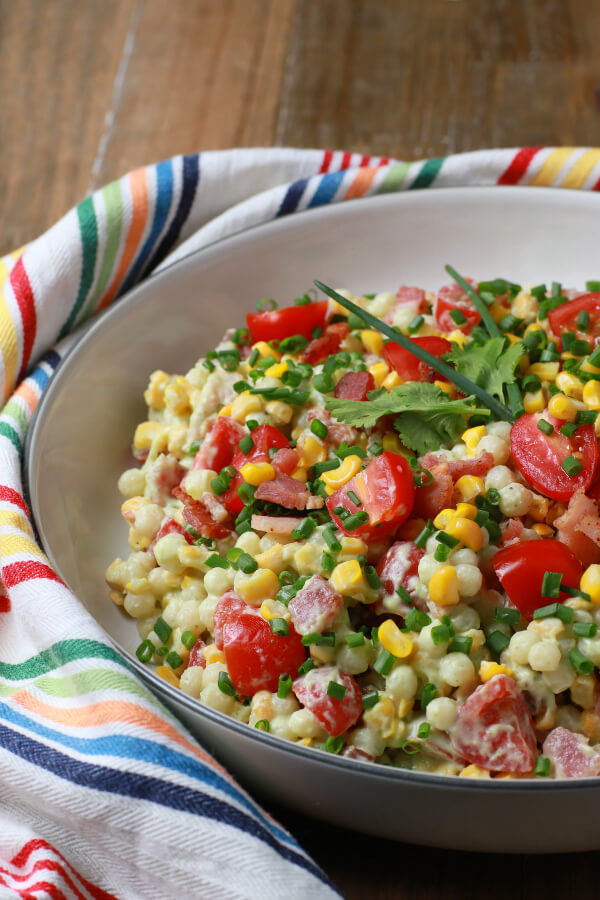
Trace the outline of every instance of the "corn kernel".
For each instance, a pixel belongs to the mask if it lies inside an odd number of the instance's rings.
[[[280,362],[275,364],[274,364],[267,369],[265,373],[266,376],[275,378],[280,379],[285,372],[289,370],[289,366],[287,362]]]
[[[483,778],[491,778],[490,771],[486,769],[480,767],[474,764],[470,764],[461,770],[458,777]]]
[[[457,513],[454,509],[447,508],[440,511],[433,521],[434,526],[439,530],[444,529],[456,517]]]
[[[577,408],[573,402],[562,393],[555,393],[550,399],[548,403],[548,409],[549,413],[557,418],[566,420],[570,422],[574,422],[577,414]]]
[[[240,473],[246,482],[254,486],[258,486],[263,483],[275,479],[276,475],[275,468],[269,463],[263,461],[258,463],[249,463],[245,465],[240,469]]]
[[[133,443],[136,450],[150,450],[154,444],[158,451],[166,448],[168,440],[168,429],[160,423],[152,421],[148,421],[139,424],[136,429]]]
[[[384,451],[399,453],[405,452],[402,444],[397,434],[393,432],[387,432],[383,435],[382,442]]]
[[[497,323],[505,316],[511,312],[510,309],[495,302],[490,309],[490,313],[495,322]]]
[[[272,570],[259,568],[254,573],[247,575],[241,572],[236,573],[234,584],[234,588],[237,594],[244,600],[252,605],[259,605],[265,599],[274,597],[279,589],[279,582],[277,576]]]
[[[177,557],[182,565],[187,568],[191,568],[197,570],[206,571],[207,568],[205,562],[210,554],[204,547],[185,544],[177,549]]]
[[[448,395],[453,395],[454,391],[453,385],[448,382],[444,382],[440,380],[435,380],[433,384],[441,390]]]
[[[397,625],[392,619],[387,619],[378,627],[378,640],[385,649],[394,656],[402,659],[408,657],[411,653],[413,649],[413,643],[410,637],[402,632]]]
[[[538,522],[532,526],[532,530],[533,530],[541,537],[551,537],[554,533],[554,529],[550,526],[542,522]]]
[[[516,335],[512,333],[506,333],[506,335],[505,335],[508,339],[511,345],[511,346],[517,343],[522,339]]]
[[[123,502],[121,509],[121,514],[125,520],[132,524],[134,523],[136,514],[143,506],[147,505],[149,501],[142,497],[133,497]]]
[[[586,383],[583,389],[583,401],[587,407],[596,410],[600,409],[600,382],[593,380]]]
[[[165,389],[171,377],[165,372],[161,370],[157,370],[150,375],[148,387],[144,394],[144,399],[148,407],[157,410],[161,409],[164,404],[164,397]]]
[[[556,376],[556,385],[566,396],[581,401],[583,389],[583,383],[576,377],[570,373],[562,371]]]
[[[590,363],[587,357],[580,365],[580,370],[587,373],[592,374],[596,374],[600,373],[600,367],[595,366]]]
[[[479,672],[479,677],[482,682],[486,682],[495,676],[501,674],[513,676],[513,670],[504,665],[489,661],[483,660],[480,665]]]
[[[291,420],[293,413],[293,409],[291,405],[279,400],[268,401],[266,405],[266,411],[277,424],[287,424]]]
[[[226,661],[224,652],[217,648],[216,644],[210,644],[204,648],[202,652],[208,666],[215,663],[225,663]]]
[[[385,388],[388,392],[394,387],[402,384],[402,380],[399,374],[395,371],[390,371],[388,375],[384,378],[381,386]]]
[[[179,687],[180,680],[172,669],[169,666],[164,665],[156,667],[156,674],[163,679],[175,687]]]
[[[297,448],[300,454],[299,466],[303,467],[307,469],[320,462],[324,461],[327,455],[324,447],[317,439],[311,436],[307,436],[304,441],[300,441]]]
[[[433,602],[441,606],[449,606],[456,605],[460,602],[460,598],[458,586],[458,579],[455,567],[451,565],[447,565],[437,570],[433,575],[429,583],[428,587],[431,598]]]
[[[593,604],[600,604],[600,564],[591,564],[585,571],[582,576],[580,582],[580,586],[581,590],[590,595]]]
[[[487,434],[487,428],[483,425],[478,426],[467,429],[461,436],[462,440],[469,449],[475,449],[482,438]]]
[[[258,554],[254,557],[260,568],[271,569],[278,575],[285,568],[284,549],[282,543],[275,543],[267,550]]]
[[[263,601],[260,607],[260,614],[267,620],[274,618],[283,618],[289,621],[291,616],[289,610],[280,602],[270,598]]]
[[[549,503],[548,499],[537,494],[533,494],[529,511],[529,515],[537,522],[544,522],[548,513],[549,507]]]
[[[385,378],[389,372],[389,366],[384,362],[379,362],[369,367],[369,371],[373,377],[377,388],[381,387]]]
[[[252,349],[258,351],[260,358],[264,358],[270,356],[274,356],[278,362],[282,355],[276,350],[270,347],[269,344],[264,341],[259,341],[253,345]]]
[[[559,371],[559,362],[538,362],[533,364],[529,368],[529,374],[537,375],[541,380],[550,382],[554,381]]]
[[[322,473],[321,478],[324,482],[328,494],[332,494],[355,476],[362,469],[362,459],[353,453],[343,459],[340,464],[336,469]]]
[[[330,577],[330,582],[335,589],[341,594],[352,594],[362,590],[366,584],[360,565],[356,559],[354,559],[338,564],[334,569]]]
[[[476,506],[472,504],[463,502],[457,504],[456,511],[456,516],[464,518],[474,520],[476,517],[478,511]]]
[[[543,411],[545,407],[545,399],[543,391],[540,389],[534,392],[525,392],[523,396],[523,406],[526,413],[534,413]]]
[[[231,404],[228,404],[221,407],[217,414],[218,417],[227,416],[231,416],[232,408]]]
[[[357,556],[366,554],[368,549],[367,544],[360,538],[341,535],[340,540],[342,549],[342,553]]]
[[[600,740],[600,717],[592,709],[584,709],[581,716],[582,732],[594,743],[598,743]]]
[[[296,742],[301,746],[310,747],[311,747],[313,743],[314,739],[310,737],[305,737]]]
[[[301,482],[306,483],[308,479],[307,470],[301,467],[297,467],[292,473],[291,477]]]
[[[410,713],[413,709],[415,700],[413,699],[403,698],[398,701],[397,706],[397,718],[402,719]]]
[[[192,387],[185,377],[179,376],[170,381],[164,392],[164,397],[167,407],[177,415],[182,415],[190,410],[190,397],[189,390]]]
[[[485,493],[485,483],[481,477],[470,475],[463,475],[455,482],[455,489],[458,497],[463,501],[469,501],[481,494]],[[474,519],[474,516],[469,517]]]
[[[360,338],[366,351],[375,355],[380,356],[382,351],[383,341],[382,335],[378,331],[372,330],[363,330],[360,334]]]
[[[248,391],[244,391],[237,396],[233,401],[231,405],[231,410],[230,414],[234,420],[240,423],[244,423],[247,417],[253,413],[264,411],[265,404],[262,398],[257,395],[253,395]]]
[[[447,338],[457,344],[461,347],[465,345],[468,339],[466,334],[465,334],[459,329],[455,329],[447,335]]]
[[[458,516],[446,526],[445,531],[450,535],[460,540],[463,544],[474,552],[478,552],[481,548],[483,544],[483,535],[482,530],[478,524],[472,520]]]

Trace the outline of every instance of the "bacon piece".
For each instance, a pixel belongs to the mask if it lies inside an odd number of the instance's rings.
[[[284,474],[278,474],[275,479],[264,482],[256,489],[255,498],[275,503],[290,509],[304,510],[311,495],[304,483]]]
[[[253,530],[265,533],[279,535],[290,535],[294,529],[298,527],[302,521],[302,518],[290,516],[270,516],[254,514],[251,519],[251,526]]]
[[[338,322],[327,326],[321,336],[311,341],[301,354],[301,361],[314,366],[323,361],[328,356],[337,353],[344,338],[349,334],[350,330],[346,322]]]
[[[314,575],[290,601],[288,607],[295,630],[302,635],[329,630],[344,608],[344,602],[342,596],[324,579],[318,575]]]
[[[552,761],[556,778],[579,778],[589,776],[596,776],[600,774],[600,752],[589,746],[589,739],[581,734],[574,733],[563,727],[557,727],[550,732],[543,743],[543,754]]]
[[[356,429],[351,426],[335,421],[329,412],[325,409],[318,408],[314,408],[307,411],[307,423],[310,424],[316,417],[328,427],[328,433],[325,442],[337,448],[343,441],[350,445],[356,444],[360,434]]]
[[[432,466],[445,462],[448,466],[448,471],[453,481],[457,480],[464,475],[485,476],[494,465],[494,459],[491,453],[485,451],[476,457],[459,460],[449,460],[437,455],[433,453],[428,453],[421,459],[421,465],[425,468],[431,470]]]
[[[510,518],[504,530],[499,545],[504,546],[517,540],[524,529],[523,523],[520,519]]]
[[[229,537],[231,533],[231,529],[221,522],[217,522],[211,512],[202,500],[196,500],[189,495],[181,486],[177,486],[172,491],[173,496],[182,501],[184,505],[183,512],[183,518],[192,528],[204,537],[219,539]]]
[[[164,505],[169,497],[174,487],[178,485],[185,473],[184,469],[172,454],[159,454],[156,459],[150,466],[146,475],[146,486],[145,495],[148,500],[159,505]]]
[[[290,476],[298,466],[299,456],[295,449],[288,448],[284,448],[277,450],[272,459],[271,463],[277,471]]]
[[[353,745],[346,745],[340,755],[347,758],[365,762],[374,762],[375,758],[373,755]]]
[[[394,316],[398,309],[407,306],[412,306],[416,314],[426,312],[427,306],[425,291],[419,288],[407,286],[401,286],[396,293],[394,304],[385,316],[385,321],[389,324],[393,324]]]
[[[555,520],[554,524],[558,531],[558,539],[572,550],[586,567],[591,564],[600,562],[600,519],[598,515],[598,509],[595,501],[584,494],[580,489],[570,498],[567,511]]]
[[[369,392],[375,389],[375,381],[371,372],[348,372],[342,377],[335,387],[334,394],[336,398],[347,399],[362,401],[366,400]]]
[[[450,506],[453,492],[453,482],[449,472],[448,464],[444,461],[427,466],[423,460],[423,466],[429,469],[434,479],[431,485],[417,488],[415,492],[415,504],[413,510],[413,516],[426,519],[433,519],[441,510]]]

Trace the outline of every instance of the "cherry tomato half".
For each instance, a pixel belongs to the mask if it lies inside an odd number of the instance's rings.
[[[561,305],[548,313],[548,318],[552,331],[558,339],[563,332],[575,332],[578,338],[595,343],[600,339],[600,292],[583,295]],[[580,331],[577,325],[577,319],[581,311],[589,313],[589,329],[585,332]]]
[[[458,284],[453,283],[440,289],[435,300],[433,310],[437,327],[442,331],[449,332],[458,329],[468,335],[472,327],[480,322],[481,316]],[[457,323],[452,317],[451,313],[456,310],[460,311],[466,320],[463,324]]]
[[[580,426],[571,438],[559,432],[561,422],[545,414],[544,418],[554,425],[554,432],[548,436],[536,426],[542,414],[532,413],[521,416],[511,428],[511,450],[515,463],[530,485],[544,495],[557,500],[566,501],[580,488],[587,489],[592,481],[598,461],[598,449],[594,426],[588,425]],[[574,476],[568,475],[561,463],[569,456],[575,456],[582,464],[582,470]]]
[[[401,455],[386,451],[370,461],[367,467],[355,476],[327,499],[326,504],[330,514],[337,527],[345,533],[358,537],[370,537],[383,538],[395,532],[411,513],[414,502],[414,480],[412,471],[406,459]],[[351,514],[362,512],[368,513],[368,520],[357,528],[348,530],[345,526],[345,521],[333,511],[340,506],[346,509]],[[362,504],[358,507],[349,495],[350,491],[356,495]]]
[[[547,571],[564,574],[562,581],[566,586],[578,588],[582,570],[581,563],[574,553],[559,540],[545,539],[514,543],[498,551],[493,558],[493,567],[503,587],[512,603],[517,607],[525,618],[531,620],[536,609],[550,604],[554,601],[541,595],[543,578]],[[559,601],[567,600],[567,595],[561,591]]]
[[[260,341],[280,340],[295,335],[301,335],[310,340],[315,327],[324,327],[328,310],[328,301],[318,301],[304,305],[286,307],[281,309],[247,314],[246,319],[253,343]]]
[[[194,459],[192,469],[211,469],[218,473],[221,469],[230,464],[239,443],[246,433],[243,427],[229,416],[218,416],[211,430],[202,443]]]
[[[435,380],[447,380],[407,350],[392,341],[383,344],[383,355],[386,361],[401,377],[405,381],[433,382]],[[444,338],[433,336],[426,336],[411,339],[411,342],[438,358],[452,350],[452,343]]]

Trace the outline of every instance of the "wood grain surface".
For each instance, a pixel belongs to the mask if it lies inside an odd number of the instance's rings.
[[[278,145],[340,148],[410,160],[485,147],[536,144],[600,145],[600,0],[23,0],[0,0],[0,202],[2,214],[1,252],[8,251],[37,236],[90,191],[135,167],[178,153],[235,146]],[[522,898],[541,900],[573,894],[584,900],[597,896],[596,856],[503,857],[414,848],[335,829],[282,810],[275,810],[350,900],[434,900]]]

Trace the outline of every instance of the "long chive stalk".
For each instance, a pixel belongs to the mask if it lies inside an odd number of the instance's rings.
[[[512,423],[514,419],[511,410],[474,382],[453,368],[398,332],[382,321],[318,280],[314,280],[316,287],[343,307],[359,316],[372,327],[425,363],[430,367],[453,383],[465,394],[473,394],[493,413],[499,418]]]
[[[479,295],[466,279],[461,276],[452,266],[446,265],[445,270],[467,295],[479,313],[490,337],[502,337],[502,333],[498,327],[488,308]],[[517,418],[524,413],[524,409],[521,394],[517,384],[515,382],[506,384],[507,393],[514,418]]]

